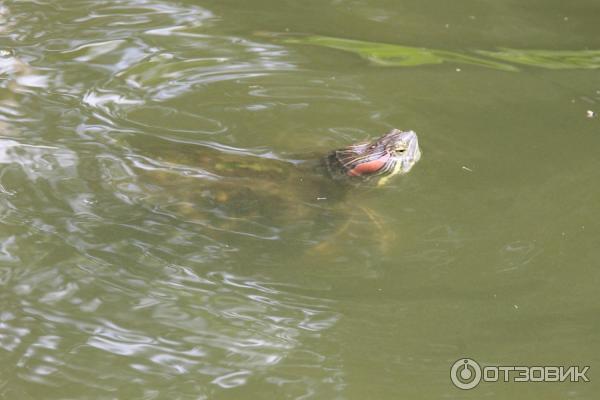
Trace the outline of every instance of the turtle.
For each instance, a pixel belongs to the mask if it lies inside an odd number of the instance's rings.
[[[258,155],[246,150],[212,144],[174,146],[175,151],[167,152],[164,146],[134,163],[138,167],[136,191],[143,193],[144,201],[151,203],[153,210],[180,220],[201,225],[207,235],[222,242],[227,240],[226,235],[240,235],[256,239],[275,240],[284,238],[289,230],[304,231],[305,240],[312,244],[313,249],[323,250],[348,231],[348,202],[344,203],[349,193],[361,188],[369,189],[384,186],[394,176],[408,173],[422,156],[416,132],[393,129],[387,133],[372,140],[353,144],[318,155],[288,158],[279,157],[270,152]],[[365,214],[378,230],[383,225],[372,211],[360,208],[353,200],[351,208]]]

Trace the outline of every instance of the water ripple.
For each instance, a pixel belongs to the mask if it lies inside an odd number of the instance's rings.
[[[261,268],[278,263],[309,240],[288,241],[290,231],[301,225],[289,224],[282,211],[265,203],[259,214],[248,213],[248,197],[238,177],[199,166],[198,156],[260,157],[284,168],[293,166],[265,145],[237,143],[236,133],[247,131],[226,115],[246,116],[260,120],[273,109],[301,112],[313,101],[345,100],[358,103],[364,101],[350,85],[294,76],[299,69],[287,47],[216,30],[222,17],[212,10],[189,3],[154,0],[118,1],[101,2],[10,2],[0,7],[0,31],[6,37],[0,52],[0,216],[4,228],[0,237],[0,348],[4,356],[0,373],[10,385],[0,384],[0,397],[20,398],[23,387],[30,396],[88,398],[91,389],[97,398],[177,398],[187,394],[207,398],[219,391],[271,380],[279,387],[293,386],[300,393],[339,377],[340,363],[311,347],[342,319],[331,300]],[[276,185],[268,181],[254,193],[267,198]],[[297,371],[312,367],[311,379]],[[308,230],[303,234],[312,241],[318,234]],[[325,215],[329,208],[311,206]],[[316,278],[308,288],[322,285]],[[273,86],[264,82],[273,77]]]

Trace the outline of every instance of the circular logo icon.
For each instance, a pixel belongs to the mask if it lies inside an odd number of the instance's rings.
[[[481,368],[477,362],[469,358],[463,358],[458,360],[452,365],[450,375],[452,381],[455,386],[461,389],[466,390],[471,389],[477,386],[481,380],[482,374]]]

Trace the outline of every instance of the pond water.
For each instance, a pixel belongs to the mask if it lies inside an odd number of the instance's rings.
[[[1,1],[0,7],[0,399],[325,399],[594,398],[600,384],[600,292],[600,186],[600,118],[588,118],[588,111],[600,113],[600,3],[591,0],[561,1],[467,0],[460,2],[402,0],[254,1],[172,1],[164,0],[46,1]],[[303,189],[246,171],[240,178],[221,177],[211,155],[231,157],[233,164],[259,159],[250,167],[297,176],[297,155],[319,153],[388,132],[393,127],[417,131],[424,156],[410,173],[376,189],[354,188],[340,201],[304,202]],[[588,383],[482,383],[470,392],[457,389],[449,378],[453,362],[467,356],[484,365],[589,365]]]

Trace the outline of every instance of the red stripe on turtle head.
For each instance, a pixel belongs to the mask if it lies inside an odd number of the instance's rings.
[[[356,166],[348,171],[346,175],[353,176],[358,176],[367,175],[375,173],[385,166],[390,157],[390,154],[386,152],[387,153],[383,153],[381,157],[377,159],[361,163]]]

